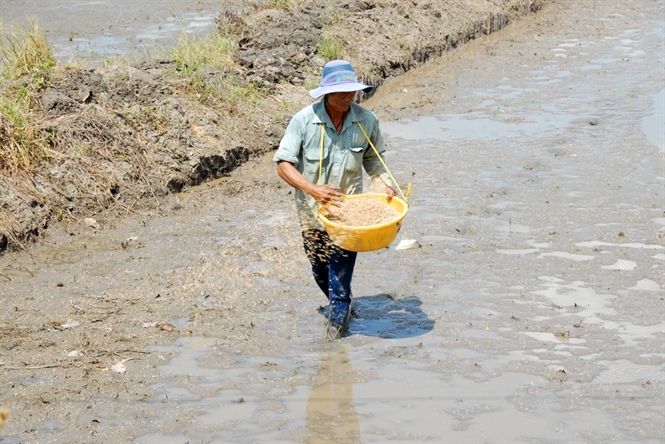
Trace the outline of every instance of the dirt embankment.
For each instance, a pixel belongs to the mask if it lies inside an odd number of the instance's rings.
[[[90,216],[102,221],[148,207],[160,207],[160,197],[223,175],[251,157],[275,149],[288,119],[298,109],[311,101],[306,90],[315,87],[323,62],[321,41],[341,44],[343,58],[350,59],[363,79],[377,87],[387,78],[403,73],[476,37],[502,28],[515,19],[540,9],[548,0],[339,0],[324,2],[316,0],[297,10],[262,9],[243,16],[221,11],[218,20],[219,28],[235,30],[240,36],[234,55],[236,66],[227,71],[209,67],[198,73],[212,87],[223,84],[223,78],[231,76],[261,86],[262,94],[256,100],[198,101],[188,92],[186,80],[179,80],[174,60],[146,60],[130,66],[112,66],[85,70],[64,68],[54,71],[48,88],[41,94],[41,115],[36,124],[50,143],[50,158],[29,174],[0,175],[0,252],[16,249],[41,236],[53,222],[80,223]],[[0,143],[4,143],[10,129],[4,117],[0,123]]]

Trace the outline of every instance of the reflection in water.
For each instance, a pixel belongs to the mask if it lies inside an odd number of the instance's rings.
[[[348,355],[348,344],[331,344],[333,348],[327,351],[322,360],[315,379],[315,384],[307,403],[305,421],[307,432],[306,443],[360,442],[360,429],[357,413],[353,401],[353,377],[352,368]]]

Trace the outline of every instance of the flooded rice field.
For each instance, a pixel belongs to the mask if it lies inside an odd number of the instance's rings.
[[[126,442],[149,443],[268,442],[389,442],[660,443],[665,436],[665,157],[663,113],[664,4],[656,1],[612,2],[559,0],[538,15],[388,82],[365,105],[381,117],[392,174],[403,184],[413,183],[409,212],[397,240],[388,249],[359,255],[354,282],[355,311],[347,338],[326,343],[320,296],[301,247],[291,190],[277,178],[269,156],[248,163],[227,177],[165,200],[160,214],[129,214],[124,221],[100,221],[52,234],[42,247],[0,258],[3,333],[16,337],[14,346],[0,350],[2,402],[12,413],[0,442]],[[416,240],[408,250],[395,248],[403,240]]]
[[[135,57],[149,56],[159,57],[165,49],[172,46],[185,36],[189,38],[200,36],[213,31],[215,27],[215,18],[220,9],[220,4],[234,7],[235,0],[218,1],[202,0],[163,0],[159,1],[143,0],[0,0],[0,21],[5,27],[28,26],[31,20],[36,20],[51,45],[55,58],[62,64],[72,61],[82,65],[95,65],[107,59],[128,55]]]

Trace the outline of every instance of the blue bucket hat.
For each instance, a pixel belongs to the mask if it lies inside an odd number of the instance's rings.
[[[321,78],[320,86],[309,93],[312,98],[316,99],[326,94],[338,92],[348,92],[361,91],[368,92],[374,87],[359,83],[355,70],[348,61],[340,60],[333,60],[324,65]]]

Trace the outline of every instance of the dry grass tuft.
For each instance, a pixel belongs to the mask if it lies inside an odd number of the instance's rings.
[[[0,42],[0,76],[5,79],[10,80],[18,79],[28,75],[33,77],[31,84],[41,84],[45,81],[45,77],[55,65],[55,60],[44,35],[35,20],[31,20],[30,27],[16,27],[16,29],[5,34],[1,28],[0,33],[4,34]]]
[[[29,173],[34,165],[47,158],[47,135],[34,124],[36,118],[35,114],[38,94],[48,86],[50,73],[55,65],[53,56],[44,36],[36,22],[32,21],[30,27],[16,27],[17,30],[4,34],[0,28],[0,80],[4,82],[0,94],[0,170],[11,173],[21,170]]]
[[[270,8],[281,9],[286,11],[290,13],[297,13],[303,5],[310,3],[310,0],[273,0],[259,5],[262,8]]]
[[[48,150],[47,135],[33,123],[34,115],[31,109],[24,103],[18,101],[13,97],[3,94],[0,98],[0,170],[13,175],[20,171],[31,173],[33,167],[46,159]]]

